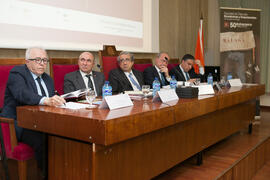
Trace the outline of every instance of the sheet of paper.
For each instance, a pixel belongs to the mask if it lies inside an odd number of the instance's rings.
[[[143,95],[142,91],[124,91],[125,94],[134,95]]]
[[[100,105],[102,103],[102,99],[95,99],[93,102],[94,105]],[[84,103],[88,103],[88,101],[86,100],[80,100],[77,102]]]
[[[255,83],[242,83],[243,85],[250,86],[255,86],[259,84]]]
[[[242,86],[243,85],[240,79],[231,79],[229,80],[228,80],[232,88],[233,87]]]
[[[164,86],[160,89],[170,89],[170,85],[165,85],[167,86]]]
[[[166,102],[177,100],[179,99],[174,89],[165,89],[167,90],[162,90],[157,92],[155,97],[153,98],[153,102],[160,101],[160,99],[163,103]]]
[[[198,87],[199,88],[199,92],[198,95],[204,95],[215,94],[214,90],[212,86],[213,85],[207,84],[201,84],[198,86],[192,86],[194,87]]]
[[[80,109],[85,108],[89,106],[89,104],[78,103],[76,102],[68,102],[64,105],[60,106],[61,108],[74,109]]]
[[[191,86],[193,84],[190,82],[184,82],[184,85],[187,86]]]
[[[110,110],[116,109],[124,107],[133,106],[133,104],[128,94],[121,94],[117,95],[109,96],[104,97],[104,98],[100,106],[100,108],[105,108],[109,107]]]
[[[184,81],[177,81],[177,86],[180,86],[184,85]]]

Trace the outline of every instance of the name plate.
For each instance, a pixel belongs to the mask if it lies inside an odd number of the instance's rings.
[[[194,86],[199,88],[199,92],[198,95],[204,95],[215,94],[214,90],[211,84],[206,84],[204,85]]]
[[[153,99],[153,102],[160,101],[164,102],[163,103],[171,101],[177,100],[179,99],[174,89],[168,89],[164,90],[158,91]]]
[[[238,87],[243,85],[240,79],[231,79],[229,80],[228,80],[232,88],[233,87]]]
[[[100,106],[98,107],[101,108],[109,108],[110,110],[126,107],[133,106],[133,103],[130,98],[128,94],[118,94],[120,95],[106,96],[105,96]]]
[[[191,86],[193,84],[190,82],[184,82],[184,85],[187,86]]]

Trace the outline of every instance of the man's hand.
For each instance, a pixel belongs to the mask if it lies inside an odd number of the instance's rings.
[[[60,106],[66,103],[65,99],[57,95],[52,96],[54,97],[47,98],[49,97],[45,98],[44,103],[44,105],[53,106]]]
[[[168,68],[166,66],[162,66],[160,69],[161,72],[165,73],[165,77],[171,77],[169,75]]]
[[[188,82],[194,83],[196,80],[197,79],[192,79],[188,80]]]

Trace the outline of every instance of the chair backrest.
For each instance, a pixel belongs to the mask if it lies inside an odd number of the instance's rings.
[[[172,58],[169,60],[168,69],[169,71],[176,66],[179,65],[180,61],[179,62],[179,58]]]
[[[148,58],[144,58],[146,59],[135,59],[134,62],[134,66],[133,64],[134,69],[136,69],[142,72],[148,67],[152,66],[152,59]]]
[[[78,64],[78,58],[51,58],[50,61],[50,74],[51,76],[54,80],[55,89],[60,95],[64,93],[63,88],[64,81],[64,77],[67,73],[75,71],[79,69]]]
[[[1,79],[0,84],[0,108],[2,108],[4,103],[4,96],[6,87],[6,83],[7,83],[10,70],[15,66],[25,64],[25,59],[21,58],[15,59],[10,59],[6,58],[8,59],[0,59],[0,75]],[[3,137],[6,154],[7,157],[10,157],[12,152],[11,147],[10,129],[8,123],[0,123],[2,130]]]
[[[14,66],[23,64],[25,63],[25,59],[21,58],[17,59],[0,59],[0,75],[1,79],[0,84],[0,108],[4,107],[3,106],[4,100],[4,95],[9,74],[10,71]]]
[[[108,75],[110,71],[110,70],[114,69],[118,67],[117,58],[121,51],[117,51],[114,45],[103,45],[103,50],[99,50],[99,62],[101,66],[101,72],[103,72],[106,80],[108,79]]]

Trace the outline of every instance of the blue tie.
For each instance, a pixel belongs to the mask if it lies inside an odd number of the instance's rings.
[[[134,86],[135,85],[137,88],[137,89],[141,90],[141,89],[140,85],[136,82],[132,76],[132,73],[128,73],[130,74],[128,75],[130,80]]]
[[[189,76],[187,72],[185,72],[187,81],[190,80]]]
[[[165,84],[165,79],[162,72],[160,72],[161,80],[162,86],[166,85]]]

